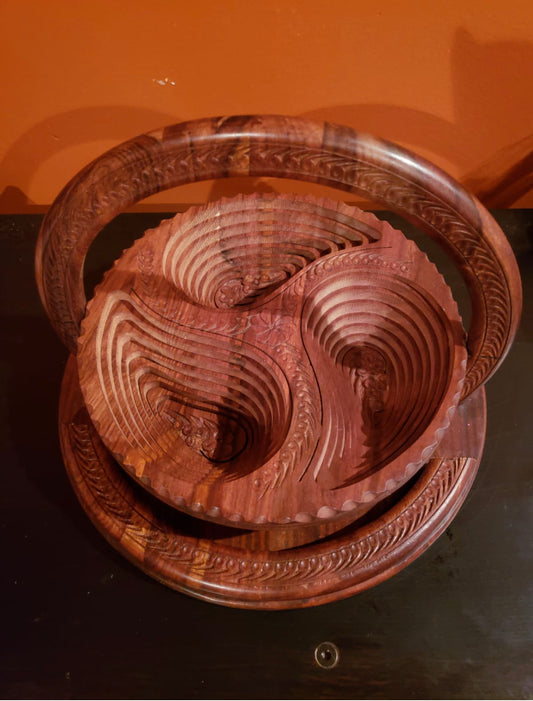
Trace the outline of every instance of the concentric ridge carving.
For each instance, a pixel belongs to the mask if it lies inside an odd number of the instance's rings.
[[[445,528],[467,493],[476,471],[480,445],[471,445],[462,458],[443,447],[442,456],[430,460],[418,482],[400,502],[376,522],[321,543],[283,552],[252,552],[188,535],[188,527],[179,520],[167,521],[155,501],[147,499],[142,490],[135,487],[106,451],[85,410],[76,380],[76,366],[72,358],[66,373],[61,409],[61,436],[63,452],[71,479],[83,506],[111,543],[153,576],[172,587],[218,603],[255,608],[282,608],[313,605],[347,596],[389,576],[413,559]],[[474,443],[482,441],[484,417],[484,398],[479,392],[460,407],[459,424],[454,419],[454,431],[460,426],[464,439],[473,431]]]
[[[460,393],[467,358],[458,312],[444,281],[424,255],[400,233],[366,213],[332,201],[311,198],[250,196],[221,201],[163,222],[127,251],[105,278],[89,307],[79,345],[80,380],[89,412],[106,445],[125,468],[146,487],[173,506],[208,519],[255,528],[339,518],[351,512],[355,518],[406,481],[430,457],[448,425]]]
[[[473,312],[468,344],[470,356],[463,393],[465,397],[490,376],[504,357],[516,330],[521,309],[521,291],[517,266],[507,241],[489,213],[457,183],[426,161],[394,145],[337,125],[315,123],[300,119],[270,116],[251,116],[202,120],[176,125],[122,144],[91,164],[61,193],[43,224],[36,257],[37,270],[42,299],[51,319],[65,343],[74,351],[85,306],[81,273],[87,248],[103,225],[127,206],[160,190],[201,179],[245,175],[286,177],[321,182],[344,190],[361,193],[406,216],[441,243],[455,258],[471,293]]]
[[[61,395],[60,436],[67,471],[81,503],[108,541],[146,572],[178,590],[227,605],[265,609],[315,605],[350,595],[389,577],[417,557],[448,525],[471,487],[485,437],[485,396],[481,386],[506,356],[522,311],[518,267],[505,237],[484,207],[455,181],[427,161],[391,143],[332,124],[278,116],[253,115],[188,121],[130,140],[103,154],[76,176],[57,198],[43,222],[36,250],[36,273],[43,305],[60,336],[71,351]],[[150,194],[186,183],[233,176],[276,177],[308,181],[364,196],[399,214],[439,242],[455,261],[471,295],[472,317],[467,336],[448,287],[429,260],[399,232],[369,214],[327,199],[267,195],[224,199],[162,222],[121,255],[86,307],[82,270],[90,243],[114,216]]]

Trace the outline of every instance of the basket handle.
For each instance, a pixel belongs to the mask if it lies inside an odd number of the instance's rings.
[[[506,237],[486,209],[457,182],[426,160],[394,144],[337,125],[281,116],[236,116],[184,122],[134,138],[104,153],[76,175],[57,197],[42,224],[36,251],[36,274],[41,298],[50,320],[66,346],[75,353],[86,302],[83,285],[83,265],[89,246],[107,223],[126,208],[152,194],[190,182],[234,176],[273,176],[314,182],[368,197],[406,218],[442,245],[455,261],[467,285],[471,297],[472,315],[467,344],[469,357],[463,397],[468,396],[492,374],[504,358],[518,326],[522,296],[518,266]]]

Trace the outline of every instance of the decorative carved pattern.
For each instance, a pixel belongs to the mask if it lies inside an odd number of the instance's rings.
[[[111,543],[130,554],[139,565],[161,580],[174,587],[219,602],[245,606],[281,608],[314,604],[348,595],[386,577],[407,563],[429,544],[444,529],[467,492],[476,470],[476,459],[482,444],[471,449],[470,457],[444,457],[431,460],[419,482],[398,505],[379,520],[363,528],[315,545],[284,552],[253,552],[215,544],[216,540],[198,539],[181,530],[179,523],[167,523],[157,514],[157,503],[144,497],[143,490],[134,486],[107,455],[85,411],[76,409],[81,400],[79,396],[62,406],[62,429],[64,453],[70,475],[84,506],[98,525],[106,527]],[[478,426],[483,420],[483,396],[475,395],[475,400],[464,405],[453,430],[468,431],[467,425]],[[75,366],[72,362],[66,376],[70,383],[75,377]]]
[[[257,528],[292,522],[303,523],[363,512],[407,480],[424,463],[448,424],[460,391],[466,358],[456,306],[443,280],[424,255],[401,235],[371,216],[339,203],[303,198],[251,196],[222,201],[175,217],[145,235],[108,273],[90,305],[79,344],[80,377],[89,412],[102,437],[122,465],[144,485],[173,506],[222,522]]]
[[[72,360],[62,392],[62,446],[70,477],[85,508],[110,541],[151,574],[174,587],[232,605],[280,608],[337,599],[386,578],[413,559],[446,525],[469,489],[483,440],[483,400],[476,392],[458,407],[459,421],[451,419],[461,395],[466,398],[497,368],[513,339],[522,306],[517,264],[503,235],[486,210],[447,175],[405,150],[342,127],[290,118],[255,116],[213,119],[181,124],[123,143],[89,165],[60,194],[43,223],[36,254],[37,277],[43,302],[62,339],[75,352],[79,344],[78,366],[87,409],[83,405]],[[98,289],[78,336],[85,309],[82,274],[86,250],[103,226],[124,208],[153,193],[196,180],[243,175],[297,178],[365,195],[403,215],[441,243],[455,259],[472,295],[468,366],[457,309],[441,277],[423,255],[388,226],[368,215],[329,201],[294,197],[246,197],[213,205],[164,222],[123,255]],[[186,517],[147,496],[145,490],[193,516],[193,530],[214,528],[212,537],[186,535],[180,524]],[[387,513],[394,492],[433,456],[406,497]],[[368,508],[383,515],[364,528],[331,535],[355,519],[369,518]],[[268,548],[291,548],[329,535],[332,539],[277,554]],[[121,465],[142,485],[130,481],[104,448],[100,436]],[[227,525],[264,530],[237,535]]]
[[[187,123],[127,142],[102,157],[89,167],[62,193],[43,225],[37,256],[41,293],[51,318],[68,346],[74,349],[84,305],[82,285],[78,282],[86,249],[102,225],[127,205],[160,190],[194,180],[231,175],[270,175],[324,182],[335,187],[363,193],[408,216],[450,250],[458,263],[472,294],[473,316],[469,345],[471,356],[464,391],[465,396],[489,376],[503,357],[514,334],[520,313],[521,297],[517,267],[507,242],[487,212],[456,183],[426,162],[390,144],[332,125],[319,125],[302,120],[272,117],[237,117]],[[232,294],[247,294],[232,287]]]
[[[143,549],[154,548],[161,552],[171,552],[176,543],[171,533],[155,517],[147,517],[135,508],[134,499],[125,498],[125,489],[117,489],[117,482],[106,473],[110,461],[103,456],[100,441],[83,409],[69,426],[69,433],[72,451],[77,457],[78,467],[93,500],[103,507],[106,517],[119,524],[125,535]]]

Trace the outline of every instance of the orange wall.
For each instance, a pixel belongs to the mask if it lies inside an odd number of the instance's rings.
[[[91,0],[5,0],[0,5],[3,110],[0,122],[0,212],[31,211],[38,205],[48,205],[68,179],[93,157],[124,139],[168,123],[215,114],[262,112],[301,115],[340,122],[396,141],[432,159],[481,195],[490,206],[533,206],[527,175],[533,117],[533,58],[531,1],[502,0],[373,0],[173,0]],[[200,183],[151,198],[159,206],[202,200],[223,190]]]

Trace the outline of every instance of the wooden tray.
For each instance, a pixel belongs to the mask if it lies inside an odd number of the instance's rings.
[[[368,213],[324,199],[256,195],[226,200],[190,210],[146,233],[109,271],[89,305],[79,341],[78,362],[82,392],[93,423],[107,448],[138,482],[172,506],[195,516],[243,528],[266,528],[355,519],[407,481],[431,456],[449,424],[461,393],[467,357],[461,321],[449,288],[427,257],[400,233]]]
[[[79,360],[85,395],[100,432],[125,467],[135,473],[136,483],[114,462],[90,420],[80,392],[76,359],[69,360],[62,392],[60,433],[67,470],[83,506],[107,539],[146,571],[171,586],[207,599],[236,606],[268,608],[313,605],[351,594],[393,574],[419,554],[444,528],[464,500],[476,471],[484,435],[485,400],[482,386],[503,360],[514,337],[521,313],[521,288],[517,265],[506,238],[484,207],[451,178],[425,160],[393,144],[336,125],[276,116],[247,116],[201,120],[179,124],[130,140],[102,155],[75,177],[57,198],[43,222],[36,251],[36,275],[43,304],[61,339]],[[128,206],[156,192],[193,181],[233,176],[284,177],[324,184],[374,200],[379,205],[398,212],[440,243],[456,262],[471,296],[472,316],[466,344],[468,354],[460,404],[446,436],[418,477],[410,476],[429,457],[454,405],[463,370],[456,311],[438,276],[398,234],[382,230],[365,215],[345,250],[324,250],[280,282],[280,261],[287,252],[284,240],[270,249],[276,262],[271,278],[260,274],[271,267],[253,263],[263,246],[244,256],[238,277],[227,277],[223,259],[227,246],[210,245],[204,254],[216,258],[223,285],[197,285],[203,273],[189,247],[184,268],[180,241],[158,261],[160,277],[182,295],[177,307],[164,295],[163,314],[201,315],[197,308],[216,307],[217,314],[254,316],[266,302],[276,311],[274,284],[281,284],[282,309],[296,280],[303,294],[295,296],[300,318],[308,321],[289,340],[297,346],[335,359],[338,337],[347,360],[326,376],[321,389],[342,387],[341,434],[349,435],[342,416],[353,401],[359,401],[357,420],[379,426],[378,413],[399,410],[410,437],[381,459],[377,453],[366,466],[361,441],[345,465],[333,451],[332,460],[317,464],[321,478],[309,487],[293,480],[279,507],[272,498],[267,509],[249,508],[245,490],[233,490],[227,471],[210,468],[198,480],[207,458],[229,455],[238,479],[250,479],[258,464],[244,456],[244,442],[255,436],[262,465],[274,457],[295,425],[287,397],[298,392],[296,379],[286,367],[280,372],[273,364],[268,342],[261,350],[270,360],[255,360],[256,375],[269,374],[272,398],[260,409],[273,417],[255,430],[248,414],[249,434],[198,451],[198,435],[191,439],[192,488],[162,478],[165,468],[156,451],[145,459],[145,445],[133,452],[116,436],[100,403],[110,397],[108,384],[124,374],[111,372],[98,393],[90,362],[117,363],[116,346],[98,344],[98,328],[104,318],[105,292],[95,298],[79,338],[87,307],[83,287],[83,266],[88,247],[106,223]],[[406,384],[382,381],[391,368],[407,367],[420,345],[414,340],[396,363],[344,343],[351,333],[334,334],[340,320],[328,325],[329,304],[319,301],[319,315],[306,317],[306,297],[321,299],[309,273],[326,267],[325,281],[338,274],[337,263],[351,257],[348,278],[341,281],[359,305],[371,297],[370,315],[384,302],[380,292],[390,284],[414,290],[419,283],[433,312],[422,313],[425,339],[439,338],[425,355],[423,380],[414,379],[417,393],[442,396],[426,403],[430,415],[420,432],[409,425],[409,396],[415,396]],[[139,304],[150,305],[150,266],[165,248],[141,252],[141,245],[125,255],[105,280],[127,296],[145,286]],[[383,248],[379,255],[388,264],[377,267],[373,252],[390,234],[394,262]],[[322,203],[337,223],[347,216],[342,206]],[[185,416],[189,398],[182,392],[173,417]],[[241,353],[249,338],[237,333],[228,340]],[[414,258],[416,274],[401,269],[404,253]],[[195,211],[175,222],[182,229],[203,214]],[[353,288],[355,277],[372,280],[362,295]],[[107,407],[114,414],[136,406],[127,400]],[[202,520],[174,510],[146,489],[174,505],[202,516]],[[206,518],[258,529],[245,531],[207,522]],[[312,460],[302,459],[300,475],[316,472]],[[354,466],[362,469],[361,492],[353,481]],[[154,236],[165,236],[175,224],[166,222]],[[363,259],[375,266],[369,278],[365,278]],[[251,364],[241,356],[234,372]],[[314,437],[320,443],[323,418]],[[411,406],[426,416],[417,399]],[[250,325],[257,341],[258,321]],[[159,423],[157,446],[165,432]],[[189,421],[198,420],[197,403]],[[299,218],[308,206],[299,201]],[[397,325],[401,312],[392,304]],[[370,444],[384,447],[375,435]],[[387,437],[403,433],[396,426]],[[435,363],[434,350],[445,358]],[[183,429],[180,446],[188,440]],[[196,264],[196,277],[187,277]],[[128,435],[128,421],[120,427]],[[172,408],[167,396],[165,412]]]

